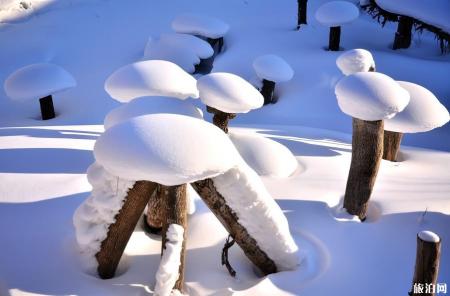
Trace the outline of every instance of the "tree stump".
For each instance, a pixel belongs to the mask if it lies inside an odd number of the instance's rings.
[[[228,124],[229,120],[235,118],[237,114],[223,112],[210,106],[207,106],[207,112],[214,114],[213,119],[213,124],[215,125],[221,129],[226,133],[228,133]]]
[[[329,50],[332,51],[339,51],[340,46],[340,42],[341,28],[340,26],[336,27],[330,27],[329,40]]]
[[[274,94],[275,82],[264,79],[263,78],[263,83],[261,91],[262,96],[263,94],[264,100],[264,105],[266,105],[270,103],[275,103],[276,101],[275,102],[273,98]]]
[[[412,38],[412,33],[413,19],[407,16],[400,16],[398,24],[397,31],[395,34],[395,37],[393,45],[393,49],[396,50],[396,49],[409,48]]]
[[[297,0],[298,4],[298,8],[297,23],[297,30],[300,28],[301,24],[307,24],[307,0]]]
[[[157,188],[151,196],[148,202],[147,207],[147,211],[145,217],[145,221],[147,229],[148,227],[148,232],[155,234],[161,233],[163,225],[163,221],[164,217],[162,206],[162,200],[166,198],[165,191],[166,190],[162,190],[163,185],[158,184]]]
[[[50,119],[55,118],[55,114],[52,96],[50,95],[39,99],[41,112],[42,120],[46,120]]]
[[[389,131],[385,130],[384,133],[384,144],[383,155],[383,159],[394,162],[397,161],[398,151],[399,153],[400,147],[400,146],[403,135],[402,133]]]

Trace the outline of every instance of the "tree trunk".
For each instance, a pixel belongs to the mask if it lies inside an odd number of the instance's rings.
[[[222,52],[223,47],[224,43],[224,41],[223,37],[219,37],[221,38],[207,38],[207,42],[210,44],[214,51],[214,56],[215,56]]]
[[[340,42],[341,28],[340,26],[336,27],[330,27],[329,42],[329,50],[332,51],[339,51],[340,46]]]
[[[418,234],[417,239],[417,247],[415,269],[411,291],[410,290],[409,295],[421,295],[430,296],[435,295],[435,291],[439,269],[440,258],[441,248],[441,241],[439,238],[439,242],[431,242],[422,240]],[[423,287],[423,291],[420,291],[420,287]]]
[[[219,220],[231,236],[242,249],[249,260],[259,268],[265,275],[277,272],[277,268],[273,260],[267,256],[267,255],[258,245],[255,239],[249,234],[244,226],[240,224],[237,216],[229,206],[227,205],[225,200],[215,187],[212,179],[206,179],[191,184],[196,191],[209,208]]]
[[[41,112],[42,120],[46,120],[50,119],[55,118],[55,114],[52,96],[50,95],[39,99]]]
[[[381,162],[383,150],[383,132],[384,124],[382,120],[376,121],[366,121],[355,118],[353,119],[352,153],[351,164],[345,194],[344,203],[344,207],[349,214],[356,215],[363,221],[365,221],[368,203],[376,180],[379,167]]]
[[[264,105],[266,105],[270,103],[276,103],[276,100],[274,100],[274,96],[275,82],[267,80],[264,79],[261,91],[262,96],[263,94],[264,100]]]
[[[410,44],[411,44],[412,34],[413,19],[409,17],[405,16],[400,16],[399,23],[398,21],[398,26],[393,45],[393,49],[396,50],[396,49],[409,48]]]
[[[228,121],[236,117],[236,114],[223,112],[219,110],[209,106],[207,106],[207,112],[214,114],[213,119],[213,124],[220,128],[221,129],[226,133],[228,133]]]
[[[402,133],[389,131],[385,130],[384,133],[384,144],[383,155],[383,159],[394,162],[397,161],[397,158],[400,147],[401,142],[403,135]]]
[[[184,235],[182,249],[180,259],[179,276],[177,281],[173,289],[176,289],[183,292],[184,280],[185,252],[186,245],[187,221],[187,186],[185,183],[184,185],[172,186],[161,186],[161,190],[165,191],[165,198],[162,203],[164,211],[164,216],[165,216],[163,228],[162,247],[161,253],[163,253],[165,249],[166,239],[166,233],[168,228],[170,224],[176,224],[181,225],[184,229]]]
[[[162,201],[167,197],[165,193],[166,191],[162,189],[162,185],[158,184],[157,188],[150,198],[147,205],[147,212],[145,218],[146,226],[149,233],[156,234],[160,234],[162,230],[164,217],[162,206]]]
[[[115,218],[116,222],[110,225],[106,239],[102,241],[100,250],[95,256],[97,260],[98,264],[97,272],[102,279],[108,279],[113,277],[125,248],[142,213],[150,197],[156,189],[157,184],[149,181],[137,181],[134,185],[128,192],[126,199],[121,209]]]
[[[298,11],[297,26],[297,30],[300,28],[301,24],[307,24],[307,0],[297,0],[298,4]]]

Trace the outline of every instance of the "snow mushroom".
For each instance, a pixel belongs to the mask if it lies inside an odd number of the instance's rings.
[[[211,46],[214,50],[215,54],[216,55],[222,51],[224,42],[223,38],[229,30],[229,25],[219,19],[212,17],[203,15],[193,14],[183,14],[177,16],[172,22],[172,29],[178,33],[184,33],[199,36],[205,39]]]
[[[253,63],[253,67],[258,77],[262,80],[262,84],[261,93],[264,98],[264,104],[273,103],[277,103],[277,98],[274,97],[274,91],[276,83],[283,82],[291,80],[294,74],[294,71],[286,61],[280,57],[276,55],[268,54],[256,58]]]
[[[332,1],[326,3],[319,7],[315,14],[316,20],[321,24],[325,26],[330,27],[329,42],[329,47],[328,47],[330,51],[339,51],[341,30],[341,26],[348,23],[352,22],[359,17],[359,11],[357,7],[353,4],[349,2],[343,1]]]
[[[32,64],[21,68],[12,73],[6,80],[4,84],[4,88],[7,95],[13,100],[22,101],[35,99],[39,99],[41,112],[42,120],[47,120],[55,117],[52,95],[76,86],[76,82],[72,75],[58,65],[47,63],[40,63],[36,64]]]
[[[363,221],[366,217],[367,208],[381,161],[383,152],[383,142],[384,120],[391,118],[404,109],[409,102],[409,93],[394,80],[386,75],[374,72],[359,72],[342,78],[335,87],[335,91],[339,107],[345,113],[353,117],[352,156],[344,200],[344,207],[351,215],[356,215]]]
[[[220,128],[226,133],[228,132],[228,121],[236,116],[236,113],[246,113],[263,105],[264,99],[257,89],[242,78],[236,75],[229,73],[221,73],[219,72],[206,75],[202,77],[197,81],[197,85],[199,92],[201,101],[207,105],[207,111],[214,114],[213,123]]]
[[[376,69],[374,60],[372,54],[368,51],[364,49],[353,49],[345,52],[340,55],[336,60],[336,65],[341,71],[344,75],[348,75],[353,74],[359,72],[374,72]]]
[[[384,133],[384,140],[383,159],[391,161],[396,161],[402,138],[404,133],[413,133],[426,132],[445,125],[449,120],[449,112],[439,101],[432,92],[421,86],[410,82],[398,81],[401,87],[408,91],[410,95],[410,102],[403,111],[399,113],[393,118],[385,120]]]

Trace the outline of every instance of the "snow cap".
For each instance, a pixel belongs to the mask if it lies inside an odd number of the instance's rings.
[[[404,110],[391,119],[385,121],[384,129],[390,131],[405,133],[410,133],[425,132],[444,125],[450,120],[449,112],[429,90],[419,85],[410,82],[398,81],[400,86],[409,92],[410,96],[410,101]]]
[[[216,39],[222,37],[227,33],[229,29],[229,25],[222,21],[216,18],[204,15],[192,14],[183,14],[177,16],[172,22],[172,29],[178,33],[183,33],[204,36],[204,37]]]
[[[418,233],[418,237],[422,240],[426,242],[435,243],[439,243],[440,239],[440,237],[435,233],[434,232],[425,230],[426,231],[421,231]]]
[[[337,84],[335,88],[335,92],[341,111],[355,118],[370,121],[382,120],[392,118],[397,113],[403,110],[409,102],[409,93],[404,89],[394,80],[385,74],[374,72],[359,72],[342,78]]]
[[[178,185],[216,176],[223,173],[233,167],[240,160],[240,156],[226,134],[215,126],[205,121],[190,117],[174,114],[153,114],[136,117],[118,124],[105,131],[96,142],[94,149],[94,155],[97,161],[108,171],[112,174],[124,178],[136,180],[149,180],[169,186]]]
[[[343,53],[337,58],[336,63],[337,66],[341,71],[344,75],[348,75],[353,74],[359,72],[368,72],[371,68],[375,69],[375,63],[372,54],[368,51],[364,49],[353,49],[347,51]]]
[[[58,65],[47,63],[39,63],[26,66],[19,69],[14,72],[8,77],[4,83],[4,88],[7,96],[14,100],[22,101],[34,99],[39,99],[76,86],[76,82],[72,75]]]
[[[104,87],[107,93],[113,98],[121,102],[128,102],[138,97],[149,96],[167,96],[176,97],[180,99],[185,99],[189,97],[198,98],[198,91],[196,87],[196,80],[181,68],[175,64],[167,61],[159,60],[150,60],[138,62],[121,67],[108,77]]]
[[[293,78],[294,72],[290,65],[286,61],[280,57],[272,54],[263,55],[256,58],[253,63],[253,67],[258,77],[266,80],[275,82],[275,83],[287,81]]]
[[[315,17],[318,22],[325,26],[332,27],[337,27],[353,21],[359,17],[359,11],[357,7],[353,3],[345,1],[332,1],[324,4],[319,7],[315,14]]]
[[[159,40],[164,43],[169,45],[192,50],[199,58],[204,59],[210,58],[214,53],[213,49],[209,43],[202,39],[192,35],[179,33],[165,33],[161,34]]]
[[[201,100],[204,104],[224,112],[231,113],[246,113],[253,109],[259,108],[263,105],[264,99],[260,92],[249,83],[239,76],[229,73],[221,73],[217,72],[206,75],[200,78],[197,82],[197,86],[199,90]]]
[[[203,116],[195,106],[189,102],[175,98],[167,97],[151,96],[153,97],[143,97],[135,99],[114,109],[107,114],[104,121],[104,127],[107,129],[117,124],[132,118],[148,114],[165,113],[176,114],[194,117],[202,120]]]

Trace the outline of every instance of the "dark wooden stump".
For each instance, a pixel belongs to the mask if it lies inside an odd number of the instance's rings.
[[[297,0],[298,4],[298,8],[297,23],[297,30],[301,28],[299,27],[303,24],[307,24],[307,0]]]
[[[433,241],[427,241],[421,238],[419,233],[417,237],[417,246],[415,268],[412,286],[411,290],[408,295],[421,295],[430,296],[435,295],[435,291],[439,269],[440,258],[441,248],[441,242],[440,237],[437,242]],[[423,292],[418,289],[419,287],[423,287]],[[427,290],[427,284],[430,289],[430,286],[432,290]]]
[[[262,91],[260,91],[264,98],[264,105],[266,105],[270,103],[276,103],[277,100],[274,100],[274,96],[275,82],[263,79],[263,84],[261,90]]]
[[[341,32],[341,28],[340,26],[338,27],[330,27],[329,40],[329,50],[332,51],[339,51],[340,45],[340,38]]]
[[[156,189],[157,185],[156,183],[145,181],[139,181],[134,184],[133,188],[129,190],[122,208],[116,216],[116,222],[110,225],[106,239],[101,244],[101,249],[95,256],[97,260],[98,264],[97,272],[102,279],[108,279],[113,277],[125,248],[144,209],[150,197]]]
[[[228,133],[228,124],[229,120],[235,118],[237,114],[223,112],[219,110],[209,106],[207,106],[207,112],[214,114],[213,119],[213,124],[215,125],[221,129],[226,133]]]
[[[39,99],[41,112],[42,120],[46,120],[50,119],[55,118],[55,114],[52,96],[50,95]]]
[[[383,150],[383,131],[384,124],[382,120],[376,121],[366,121],[354,118],[353,119],[352,154],[350,170],[348,177],[344,200],[344,207],[349,214],[356,215],[363,221],[365,221],[368,204],[376,179],[379,167],[381,162]]]
[[[248,259],[260,269],[265,275],[277,272],[277,268],[273,260],[262,250],[261,250],[256,241],[247,231],[245,227],[241,225],[237,216],[229,206],[227,205],[225,200],[215,187],[212,179],[206,179],[191,184],[201,198],[222,224],[231,236],[241,248]]]
[[[223,37],[219,37],[221,38],[207,38],[206,41],[210,44],[214,51],[214,56],[216,56],[220,53],[221,53],[223,49],[224,41]]]
[[[412,33],[413,19],[409,17],[405,16],[400,16],[398,24],[397,31],[395,34],[395,37],[393,45],[393,49],[396,50],[396,49],[409,48],[412,38]]]
[[[147,211],[145,216],[145,220],[146,226],[148,232],[154,234],[160,234],[162,230],[163,226],[164,215],[162,207],[162,202],[166,197],[166,190],[162,190],[165,186],[158,184],[157,188],[150,198],[147,205]]]
[[[403,136],[403,133],[394,132],[385,130],[384,133],[384,144],[383,155],[383,159],[394,162],[397,161],[398,151],[399,153],[401,141]]]

